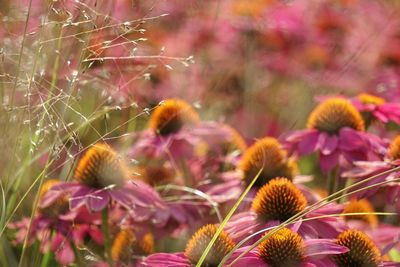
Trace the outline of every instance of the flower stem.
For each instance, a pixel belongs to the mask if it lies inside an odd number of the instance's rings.
[[[337,178],[338,169],[336,168],[329,172],[328,177],[328,194],[329,196],[336,192],[337,189],[338,177]]]
[[[52,253],[51,249],[48,249],[48,250],[42,259],[40,267],[47,267],[51,258]]]
[[[109,266],[113,266],[113,264],[111,254],[111,249],[109,236],[108,225],[108,209],[106,208],[105,207],[102,211],[102,227],[101,225],[103,235],[104,237],[105,255],[107,261],[109,265]]]

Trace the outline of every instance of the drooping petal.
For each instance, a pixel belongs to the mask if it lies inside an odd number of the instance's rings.
[[[98,191],[93,193],[87,196],[86,197],[86,203],[89,210],[93,212],[98,212],[104,209],[110,201],[111,198],[107,190],[100,190]]]
[[[322,172],[326,173],[328,172],[338,165],[339,159],[339,153],[340,152],[336,151],[335,152],[329,155],[324,155],[320,153],[319,162],[320,160],[320,165]]]
[[[325,155],[329,155],[333,153],[336,149],[338,144],[338,139],[336,135],[329,135],[324,139],[324,143],[322,143],[320,149],[322,154]]]
[[[340,129],[339,136],[339,147],[341,150],[348,151],[361,150],[366,150],[365,143],[362,138],[358,133],[358,132],[353,129],[347,127]]]
[[[57,233],[53,240],[52,245],[52,250],[55,254],[55,259],[56,257],[57,262],[64,266],[65,265],[69,265],[73,263],[75,259],[75,256],[68,239],[61,234]]]
[[[317,149],[318,148],[319,136],[319,132],[315,130],[311,130],[305,134],[304,134],[301,140],[298,145],[298,146],[299,155],[306,155],[311,153]]]

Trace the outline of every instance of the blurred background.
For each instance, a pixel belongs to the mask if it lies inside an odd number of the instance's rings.
[[[166,98],[177,97],[187,100],[197,108],[203,119],[228,123],[239,131],[250,145],[254,139],[268,135],[278,137],[285,131],[304,128],[308,114],[315,104],[315,96],[338,95],[352,97],[361,92],[368,92],[395,101],[400,100],[400,1],[362,0],[296,0],[292,1],[264,0],[145,0],[75,1],[37,0],[0,0],[0,173],[2,203],[0,226],[3,230],[8,220],[30,210],[32,202],[26,200],[35,195],[38,182],[44,177],[68,178],[79,154],[84,148],[100,140],[114,143],[123,149],[131,143],[130,134],[146,127],[151,110]],[[2,237],[3,247],[1,258],[10,247]]]

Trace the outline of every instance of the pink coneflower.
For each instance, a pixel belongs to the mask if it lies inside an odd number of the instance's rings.
[[[400,166],[400,136],[397,136],[391,143],[383,161],[362,161],[354,162],[355,167],[352,169],[343,173],[342,176],[348,178],[352,178],[357,181],[361,181],[372,176],[379,175],[375,178],[367,181],[352,189],[354,190],[380,183],[387,181],[388,183],[384,185],[376,186],[352,194],[353,197],[361,198],[373,195],[375,193],[384,186],[391,192],[387,194],[388,202],[393,203],[398,197],[400,193],[400,188],[398,182],[389,183],[392,180],[398,178],[400,171],[395,171],[380,175],[379,174]]]
[[[337,244],[348,248],[350,250],[347,252],[342,254],[336,255],[333,258],[338,267],[357,266],[390,266],[394,267],[400,265],[399,263],[389,262],[384,262],[382,256],[381,252],[374,243],[367,235],[360,231],[351,229],[343,232],[337,237]]]
[[[353,105],[347,100],[340,98],[332,98],[326,100],[317,106],[309,116],[307,125],[308,129],[296,131],[285,137],[286,144],[289,150],[296,153],[301,156],[317,151],[319,151],[319,160],[321,169],[324,173],[330,171],[337,166],[346,167],[356,160],[365,160],[371,157],[377,157],[385,151],[382,141],[377,137],[364,132],[365,129],[364,122],[361,115]]]
[[[287,228],[282,228],[260,243],[256,249],[252,250],[236,261],[233,266],[242,267],[252,266],[265,267],[274,267],[283,266],[288,267],[315,266],[334,267],[336,266],[329,256],[345,253],[349,250],[346,247],[336,244],[334,239],[304,239],[298,234]],[[232,260],[243,251],[247,250],[248,247],[243,247],[233,253]]]
[[[365,214],[353,215],[347,215],[343,217],[350,229],[356,229],[361,231],[365,233],[372,238],[378,247],[383,248],[385,252],[389,250],[395,246],[399,247],[400,233],[400,227],[395,226],[379,222],[378,218],[372,205],[367,199],[361,199],[359,200],[353,199],[348,203],[346,204],[343,210],[343,214],[357,213],[363,213]]]
[[[36,240],[40,242],[40,248],[42,253],[46,253],[50,249],[54,252],[56,261],[62,265],[67,265],[72,264],[75,260],[75,255],[71,246],[83,246],[85,237],[89,236],[96,244],[103,245],[103,236],[98,226],[95,225],[100,222],[97,217],[87,213],[85,209],[79,209],[72,213],[68,210],[68,194],[64,193],[53,196],[53,188],[62,183],[56,180],[48,180],[43,185],[40,194],[40,198],[37,212],[32,222],[30,229],[29,228],[30,218],[24,218],[20,221],[10,224],[9,228],[17,230],[15,237],[15,244],[23,244],[25,239],[28,238],[28,244],[32,244]]]
[[[387,102],[382,98],[373,95],[362,93],[355,98],[351,100],[352,104],[360,111],[366,123],[366,125],[370,125],[375,119],[385,124],[391,121],[400,124],[400,103],[394,103]]]
[[[153,223],[162,225],[166,221],[158,221],[166,218],[165,214],[169,212],[167,208],[157,193],[151,187],[140,181],[130,180],[126,165],[117,153],[105,144],[96,144],[88,150],[78,163],[75,171],[74,178],[76,182],[69,182],[60,184],[52,188],[54,194],[61,194],[64,192],[70,192],[69,202],[71,210],[75,210],[83,206],[87,208],[90,212],[97,212],[101,211],[114,201],[126,209],[137,221],[152,220]]]
[[[276,226],[283,222],[304,211],[307,206],[307,200],[301,191],[291,182],[285,178],[277,178],[272,180],[261,188],[258,192],[252,203],[251,210],[234,215],[225,228],[226,232],[235,240],[240,241],[252,234],[256,233],[261,230]],[[333,238],[345,227],[340,219],[327,216],[326,218],[322,218],[306,220],[297,225],[299,234],[304,237],[313,238]],[[309,219],[313,217],[340,213],[343,208],[339,205],[331,204],[308,213],[302,217]],[[260,232],[254,236],[253,241],[258,239],[262,233]]]
[[[262,170],[255,184],[256,187],[261,187],[272,179],[278,177],[285,177],[291,180],[297,173],[297,165],[295,161],[287,156],[287,151],[283,149],[282,145],[274,138],[268,136],[257,141],[244,152],[239,164],[238,169],[243,172],[243,179],[247,185],[254,179],[260,170]]]
[[[168,267],[189,267],[197,263],[217,230],[217,226],[209,224],[200,228],[192,237],[187,244],[184,252],[176,253],[157,253],[149,256],[140,262],[138,266],[159,267],[159,266]],[[204,266],[217,266],[221,261],[233,248],[235,244],[231,238],[223,231],[222,231],[213,245],[209,253],[203,262]]]

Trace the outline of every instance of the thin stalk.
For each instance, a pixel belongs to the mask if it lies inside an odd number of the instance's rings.
[[[222,231],[226,224],[230,219],[236,210],[242,202],[260,175],[263,169],[264,168],[261,168],[255,177],[247,187],[238,200],[229,212],[228,214],[218,228],[216,232],[204,251],[196,265],[196,267],[201,267],[206,257],[210,251],[213,245]]]
[[[18,82],[20,69],[21,64],[22,60],[23,53],[25,42],[26,34],[28,26],[28,24],[31,12],[32,0],[30,0],[28,6],[27,17],[25,22],[24,31],[19,54],[17,69],[15,80],[12,90],[11,97],[10,106],[12,107],[14,103],[15,93]]]
[[[51,259],[52,253],[51,249],[49,249],[42,259],[40,267],[47,267]]]
[[[101,213],[102,219],[102,223],[101,227],[104,238],[105,252],[105,257],[107,261],[110,266],[114,266],[113,263],[111,253],[111,247],[109,235],[108,226],[108,208],[104,208]]]

